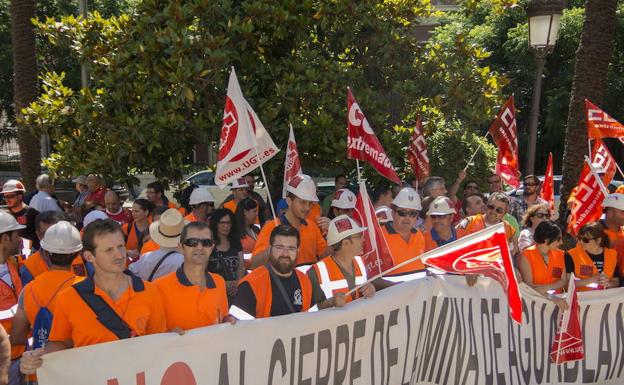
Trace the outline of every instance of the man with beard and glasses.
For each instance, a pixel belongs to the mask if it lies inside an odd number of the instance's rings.
[[[539,193],[540,181],[535,175],[526,175],[523,181],[524,188],[522,197],[517,197],[512,199],[509,212],[517,221],[521,221],[528,208],[534,205],[543,204],[548,205],[548,203],[538,196]]]
[[[312,285],[307,275],[294,268],[300,243],[299,231],[290,225],[279,225],[272,230],[269,242],[269,263],[257,268],[241,280],[230,310],[230,315],[240,320],[246,320],[258,318],[264,318],[308,311],[315,308],[322,309],[334,306],[341,307],[346,303],[344,293],[338,293],[333,297],[315,305],[312,294]]]

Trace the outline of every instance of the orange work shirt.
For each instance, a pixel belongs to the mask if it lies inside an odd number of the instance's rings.
[[[327,242],[323,237],[319,228],[315,223],[303,220],[299,229],[300,239],[300,244],[296,261],[295,262],[296,265],[307,264],[312,264],[317,262],[319,257],[323,254],[327,247]],[[258,235],[252,254],[255,256],[266,250],[269,246],[270,235],[276,225],[274,220],[268,220]],[[284,215],[277,219],[278,224],[290,224]]]
[[[31,327],[34,325],[35,318],[41,307],[45,307],[54,314],[54,307],[57,295],[62,290],[70,286],[81,279],[75,275],[72,271],[62,270],[52,270],[43,273],[24,287],[24,310]]]
[[[217,324],[228,314],[228,305],[226,288],[224,279],[219,275],[206,272],[206,288],[202,289],[198,286],[191,283],[185,274],[182,266],[176,271],[154,280],[154,284],[159,290],[164,306],[167,326],[167,330],[171,330],[177,327],[186,330]]]
[[[82,282],[65,289],[59,293],[56,301],[54,317],[49,341],[54,342],[72,341],[74,347],[79,347],[118,340],[117,336],[99,322],[97,316],[79,295],[75,286],[88,283],[95,294],[101,297],[125,322],[137,336],[159,333],[166,331],[166,319],[162,301],[158,289],[148,282],[141,281],[138,277],[130,275],[131,283],[126,291],[115,301],[106,293],[95,285],[92,277],[86,279]]]
[[[149,240],[149,241],[145,243],[142,247],[140,251],[140,255],[142,256],[149,252],[154,251],[160,249],[161,246],[153,240]]]
[[[484,214],[478,214],[463,219],[456,227],[458,239],[465,236],[485,229],[486,227]],[[508,242],[512,239],[516,232],[514,228],[507,221],[503,220],[506,236]]]
[[[565,265],[564,252],[561,250],[549,250],[548,255],[548,263],[546,264],[542,255],[535,245],[533,245],[523,250],[522,254],[527,260],[531,268],[534,285],[548,285],[560,280],[565,270]]]
[[[312,206],[308,215],[305,220],[315,223],[318,218],[321,217],[321,207],[318,202],[313,202]]]
[[[43,273],[49,271],[49,260],[42,254],[42,250],[38,250],[26,259],[22,264],[20,268],[20,275],[22,279],[22,283],[25,285]],[[71,267],[73,274],[80,276],[87,276],[87,270],[82,256],[77,255],[72,262]]]
[[[391,222],[387,222],[382,227],[382,231],[388,245],[395,266],[401,263],[424,253],[425,245],[425,241],[421,232],[412,228],[408,241],[405,241],[401,235],[394,229]],[[390,276],[399,275],[417,272],[425,270],[425,265],[419,260],[417,260],[391,272]]]
[[[605,232],[609,239],[609,248],[614,249],[617,254],[617,264],[620,273],[619,276],[624,278],[624,227],[622,227],[617,231],[607,228],[606,223],[602,222]]]

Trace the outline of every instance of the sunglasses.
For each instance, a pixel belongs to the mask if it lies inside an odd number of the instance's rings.
[[[578,238],[584,243],[589,243],[590,241],[598,239],[599,238],[593,238],[583,237]]]
[[[13,199],[17,197],[17,194],[4,194],[4,198],[7,199]]]
[[[486,204],[487,208],[491,210],[494,210],[496,213],[501,214],[505,213],[505,209],[491,204]]]
[[[191,247],[196,247],[200,244],[200,242],[203,247],[210,247],[214,245],[214,241],[211,239],[189,238],[185,240],[183,244],[186,246]]]
[[[396,210],[397,214],[401,217],[407,217],[407,216],[412,217],[416,217],[420,214],[419,213],[418,211],[412,211],[400,210]]]
[[[549,219],[551,218],[551,214],[547,213],[535,213],[535,215],[534,216],[541,219],[545,219],[543,218]]]

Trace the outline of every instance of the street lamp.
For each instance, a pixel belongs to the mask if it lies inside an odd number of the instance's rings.
[[[529,30],[529,45],[536,57],[536,74],[534,82],[529,129],[529,152],[525,175],[534,174],[538,120],[541,95],[542,78],[545,64],[545,57],[553,48],[557,38],[560,22],[564,7],[564,0],[533,0],[528,6],[527,11]]]

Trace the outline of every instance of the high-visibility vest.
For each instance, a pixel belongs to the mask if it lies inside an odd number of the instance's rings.
[[[535,245],[533,245],[523,250],[522,253],[530,264],[533,278],[533,284],[538,285],[547,285],[560,280],[565,270],[565,265],[564,252],[561,250],[549,250],[548,255],[548,263],[546,264],[542,255]]]
[[[22,283],[17,270],[17,263],[12,259],[8,259],[6,263],[11,280],[12,285],[10,285],[3,280],[0,279],[0,322],[7,332],[9,334],[11,334],[13,318],[17,310],[18,297],[22,289]],[[15,345],[11,347],[11,359],[15,359],[21,356],[25,349],[24,345]]]
[[[599,273],[594,263],[579,243],[576,247],[568,251],[574,262],[574,273],[577,278],[582,279],[588,278]],[[613,278],[617,262],[617,255],[615,250],[608,248],[604,248],[604,259],[603,272],[609,279]],[[594,289],[590,287],[585,287],[579,287],[578,290],[582,291]]]
[[[326,298],[332,298],[338,293],[345,293],[350,290],[348,283],[343,274],[340,268],[333,258],[330,256],[325,258],[313,265],[317,275],[319,284]],[[365,266],[360,256],[354,256],[352,263],[355,275],[355,285],[358,286],[366,282],[367,278]],[[356,289],[352,296],[345,296],[346,303],[354,299],[359,298],[359,293]]]

